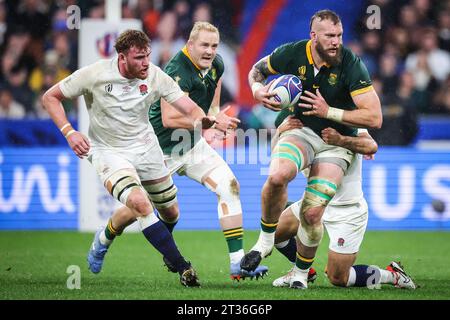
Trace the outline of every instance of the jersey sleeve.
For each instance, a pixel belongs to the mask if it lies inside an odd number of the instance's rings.
[[[172,103],[180,98],[184,95],[184,93],[182,89],[178,83],[170,76],[158,68],[158,72],[160,93],[161,97],[165,99],[168,103]]]
[[[216,68],[217,80],[217,81],[221,78],[224,73],[225,68],[224,65],[223,58],[218,54],[217,54],[213,64],[213,67]]]
[[[279,73],[284,74],[289,73],[287,70],[291,61],[291,57],[295,57],[295,48],[294,43],[288,43],[280,46],[275,49],[269,56],[267,62],[269,71],[273,74],[277,74]]]
[[[347,85],[349,89],[350,94],[352,97],[369,91],[373,90],[372,82],[368,71],[366,67],[359,57],[354,56],[347,69],[346,76],[347,74]]]
[[[192,81],[190,77],[191,76],[187,76],[188,72],[184,72],[177,66],[167,66],[164,72],[172,78],[178,85],[181,89],[182,91],[187,93],[191,91],[192,89]]]
[[[89,65],[78,70],[73,73],[69,76],[62,80],[59,84],[60,89],[64,96],[69,99],[72,99],[84,94],[90,90],[95,80],[95,72],[93,72],[95,65]]]

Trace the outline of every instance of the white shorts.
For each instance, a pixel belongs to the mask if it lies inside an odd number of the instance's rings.
[[[119,150],[115,149],[99,148],[92,148],[88,157],[88,160],[92,163],[104,185],[109,178],[116,172],[124,169],[135,173],[135,177],[142,181],[156,180],[171,174],[165,165],[162,151],[158,143],[143,148],[130,150],[124,149]]]
[[[368,207],[365,199],[364,198],[357,203],[343,206],[338,206],[328,205],[325,210],[323,218],[323,224],[329,236],[329,249],[337,253],[346,254],[350,254],[357,253],[363,240],[364,234],[367,226],[368,218]],[[292,205],[291,209],[298,220],[299,218],[301,200]]]
[[[313,130],[307,127],[304,127],[300,129],[294,129],[283,132],[280,136],[280,139],[286,136],[292,135],[298,138],[310,147],[307,149],[313,150],[314,155],[308,155],[309,163],[312,159],[329,158],[337,158],[345,160],[349,165],[352,161],[354,156],[353,152],[345,148],[328,144],[324,142],[322,138],[317,135]]]
[[[194,147],[183,155],[178,157],[172,157],[169,155],[164,155],[166,164],[171,174],[176,173],[180,175],[184,175],[202,184],[202,178],[214,169],[223,165],[228,166],[221,156],[208,144],[204,138],[201,138],[194,146]]]

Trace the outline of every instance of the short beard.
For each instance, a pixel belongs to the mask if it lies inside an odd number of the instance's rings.
[[[335,56],[330,56],[328,53],[319,42],[318,42],[316,46],[316,49],[319,56],[324,62],[331,66],[335,66],[341,64],[342,60],[342,45],[339,45]]]

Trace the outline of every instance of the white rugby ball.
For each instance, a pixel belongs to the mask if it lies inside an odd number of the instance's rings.
[[[282,75],[273,81],[268,90],[269,93],[276,93],[270,99],[281,103],[281,107],[282,109],[293,106],[298,103],[298,101],[302,93],[302,83],[300,79],[294,75]]]

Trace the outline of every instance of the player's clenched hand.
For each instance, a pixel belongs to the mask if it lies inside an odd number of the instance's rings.
[[[270,82],[265,86],[255,91],[254,96],[255,99],[260,102],[267,108],[274,111],[280,111],[281,109],[281,103],[270,99],[272,97],[276,95],[277,94],[272,92],[272,93],[268,92],[268,90],[271,84],[274,80]]]
[[[309,110],[304,112],[303,111],[303,115],[313,115],[322,118],[326,118],[328,112],[329,106],[323,97],[320,93],[318,89],[317,89],[315,94],[306,90],[304,91],[305,95],[301,95],[300,99],[307,103],[299,103],[298,106],[304,109]]]
[[[67,141],[69,145],[76,155],[81,159],[83,159],[88,153],[90,148],[90,144],[88,138],[80,132],[79,131],[75,131],[75,132],[67,137]]]
[[[278,134],[280,134],[286,131],[298,128],[299,129],[303,128],[303,123],[298,119],[293,116],[295,115],[289,115],[280,125],[277,129]]]
[[[323,139],[325,143],[332,145],[334,145],[339,146],[341,142],[342,136],[341,134],[334,129],[330,127],[326,128],[321,131],[322,140]]]
[[[227,132],[227,130],[235,130],[240,122],[240,120],[236,118],[228,116],[225,112],[232,106],[227,106],[219,112],[216,116],[216,121],[215,128],[223,132]]]

